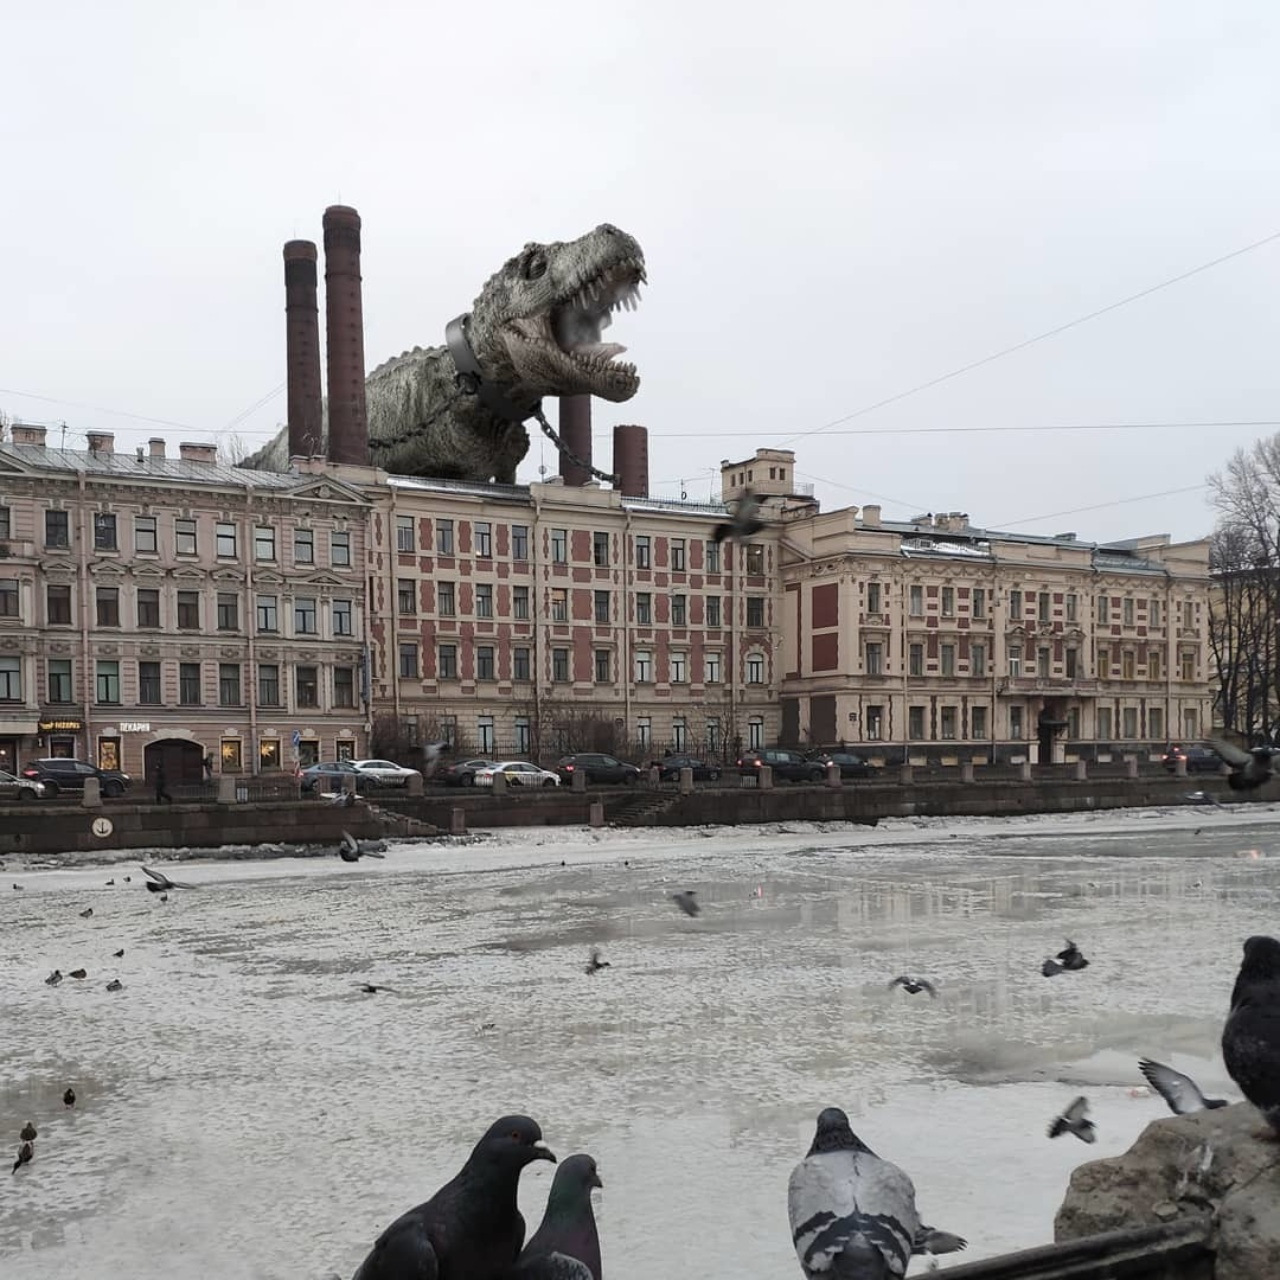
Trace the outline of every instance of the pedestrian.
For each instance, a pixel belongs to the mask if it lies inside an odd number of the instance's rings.
[[[154,777],[155,801],[158,805],[162,802],[172,804],[173,800],[167,789],[167,779],[166,772],[162,763],[158,763],[155,770]]]
[[[203,759],[204,781],[207,783],[213,781],[213,756],[211,752],[207,752]]]

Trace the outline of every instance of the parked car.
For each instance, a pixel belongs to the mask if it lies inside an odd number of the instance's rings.
[[[722,771],[718,764],[705,762],[696,757],[682,754],[672,754],[657,762],[660,772],[659,776],[661,781],[679,780],[680,771],[684,768],[691,768],[694,781],[718,781]]]
[[[1214,773],[1220,772],[1225,763],[1221,755],[1213,748],[1197,745],[1186,747],[1174,745],[1162,756],[1162,763],[1168,772],[1174,772],[1179,759],[1185,760],[1187,773],[1206,772]]]
[[[564,783],[571,784],[574,772],[585,772],[589,784],[614,783],[635,784],[642,774],[637,766],[620,761],[610,755],[599,753],[577,753],[561,758],[556,765],[556,772]]]
[[[0,771],[0,802],[29,801],[45,798],[47,791],[47,785],[38,779],[19,777],[4,771]]]
[[[834,763],[840,767],[841,778],[867,778],[877,776],[880,771],[879,767],[871,763],[862,756],[852,752],[842,751],[815,751],[809,753],[808,758],[825,764]]]
[[[131,784],[131,777],[122,771],[101,769],[89,763],[69,758],[45,758],[28,762],[20,775],[25,779],[44,783],[46,798],[55,798],[61,791],[83,793],[86,780],[91,777],[98,778],[101,796],[112,798],[122,796]]]
[[[769,748],[747,751],[737,762],[740,772],[749,773],[764,765],[770,766],[775,780],[784,780],[794,782],[818,782],[824,780],[826,775],[825,765],[818,761],[808,760],[798,751],[779,748]]]
[[[419,770],[400,765],[387,760],[376,759],[356,760],[350,762],[357,771],[373,779],[381,786],[407,788],[410,778],[423,776]]]
[[[476,773],[480,770],[492,768],[495,762],[487,758],[472,758],[467,760],[455,762],[435,773],[435,779],[447,785],[469,787],[474,785]]]
[[[363,774],[349,761],[334,761],[315,764],[300,770],[300,790],[305,794],[320,791],[341,791],[344,787],[346,778],[354,776],[356,792],[363,794],[376,788],[378,784],[372,777]]]
[[[501,773],[509,786],[538,787],[560,786],[560,777],[555,773],[524,761],[495,762],[487,768],[476,770],[474,781],[476,786],[493,786],[494,775]]]

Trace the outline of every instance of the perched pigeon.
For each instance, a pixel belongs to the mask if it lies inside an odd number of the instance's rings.
[[[1208,1109],[1216,1109],[1228,1105],[1225,1099],[1207,1099],[1193,1080],[1188,1076],[1168,1066],[1143,1058],[1138,1064],[1140,1070],[1149,1083],[1165,1100],[1174,1114],[1185,1115]]]
[[[123,989],[123,983],[118,979],[113,979],[106,984],[106,991],[112,993],[117,992]]]
[[[125,952],[122,947],[113,953],[114,958],[121,958],[124,956]]]
[[[1048,1136],[1053,1139],[1068,1131],[1087,1143],[1094,1143],[1096,1139],[1096,1127],[1093,1122],[1087,1119],[1089,1108],[1087,1100],[1084,1096],[1078,1096],[1066,1110],[1051,1123],[1048,1129]]]
[[[338,855],[344,862],[351,863],[358,862],[360,858],[364,856],[382,859],[384,855],[369,848],[362,846],[361,842],[344,829],[338,851]]]
[[[933,999],[937,997],[937,992],[933,984],[924,979],[915,978],[905,975],[901,975],[890,982],[888,987],[892,990],[895,986],[902,986],[908,994],[914,995],[922,991],[927,991]]]
[[[23,886],[15,882],[12,885],[12,889],[15,891],[23,891]]]
[[[1232,790],[1243,791],[1260,788],[1273,777],[1273,760],[1276,750],[1269,746],[1260,746],[1247,751],[1221,740],[1211,738],[1209,745],[1232,767],[1228,779],[1228,785]]]
[[[558,1168],[550,1191],[542,1223],[523,1251],[510,1275],[513,1280],[601,1280],[602,1270],[600,1247],[591,1199],[592,1188],[603,1187],[595,1161],[590,1155],[576,1154],[565,1159]]]
[[[68,1087],[63,1096],[64,1105],[69,1108],[74,1107],[76,1100],[76,1095],[73,1088]]]
[[[44,980],[46,985],[55,986],[61,983],[63,979],[63,975],[60,970],[56,969]]]
[[[1222,1035],[1222,1051],[1228,1073],[1249,1102],[1259,1109],[1273,1130],[1280,1134],[1280,941],[1267,936],[1252,936],[1245,941],[1243,961],[1231,995],[1231,1006]]]
[[[107,886],[114,886],[116,882],[113,878],[105,882]]]
[[[540,1127],[530,1118],[514,1114],[496,1121],[479,1141],[459,1173],[426,1202],[398,1217],[379,1237],[352,1280],[500,1280],[514,1264],[524,1243],[525,1223],[517,1207],[517,1189],[520,1171],[535,1159],[556,1160],[543,1142]]]
[[[357,984],[364,993],[371,994],[390,991],[391,989],[383,985],[377,985],[367,982],[361,982]]]
[[[173,881],[164,874],[143,866],[141,868],[148,878],[145,886],[148,891],[154,893],[159,893],[174,889],[192,889],[197,887],[191,884]]]
[[[74,979],[81,980],[87,978],[87,971],[83,968],[79,968],[69,972],[69,976]]]
[[[807,1280],[894,1280],[905,1275],[912,1253],[948,1251],[965,1248],[966,1241],[922,1225],[916,1208],[914,1185],[900,1168],[880,1158],[853,1134],[846,1114],[838,1108],[827,1108],[819,1115],[814,1140],[804,1160],[792,1172],[788,1189],[788,1210],[793,1242]]]
[[[1052,958],[1047,958],[1043,963],[1041,967],[1041,972],[1044,977],[1051,977],[1064,972],[1063,966]]]
[[[696,890],[687,890],[670,895],[672,901],[676,903],[680,910],[690,917],[694,917],[700,914],[700,908],[696,900]]]
[[[16,1162],[13,1166],[12,1172],[16,1174],[19,1168],[28,1163],[33,1159],[34,1153],[34,1148],[31,1141],[23,1141],[18,1150]]]
[[[1078,971],[1088,967],[1089,963],[1074,942],[1068,939],[1065,948],[1054,957],[1059,961],[1063,969],[1069,971]]]
[[[589,960],[586,966],[586,973],[593,974],[604,968],[611,967],[610,962],[601,960],[600,956],[600,952],[598,948],[592,948]]]
[[[33,1122],[28,1121],[24,1126],[20,1133],[20,1139],[24,1142],[34,1142],[38,1136],[38,1132]]]
[[[727,539],[741,541],[758,533],[764,528],[764,522],[759,518],[760,508],[760,499],[749,486],[744,489],[728,522],[717,524],[713,534],[714,540],[718,545]]]
[[[78,913],[81,918],[91,918],[94,913],[92,907],[89,907]]]

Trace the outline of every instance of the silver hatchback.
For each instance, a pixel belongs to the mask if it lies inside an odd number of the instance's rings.
[[[42,781],[15,776],[0,769],[0,803],[7,803],[17,801],[31,801],[45,798],[47,789]]]

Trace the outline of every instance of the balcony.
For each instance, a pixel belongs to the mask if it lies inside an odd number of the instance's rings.
[[[1096,679],[1068,677],[1018,676],[1002,678],[997,684],[997,692],[1002,695],[1037,694],[1046,694],[1062,696],[1084,696],[1097,694],[1100,689],[1100,681]]]

